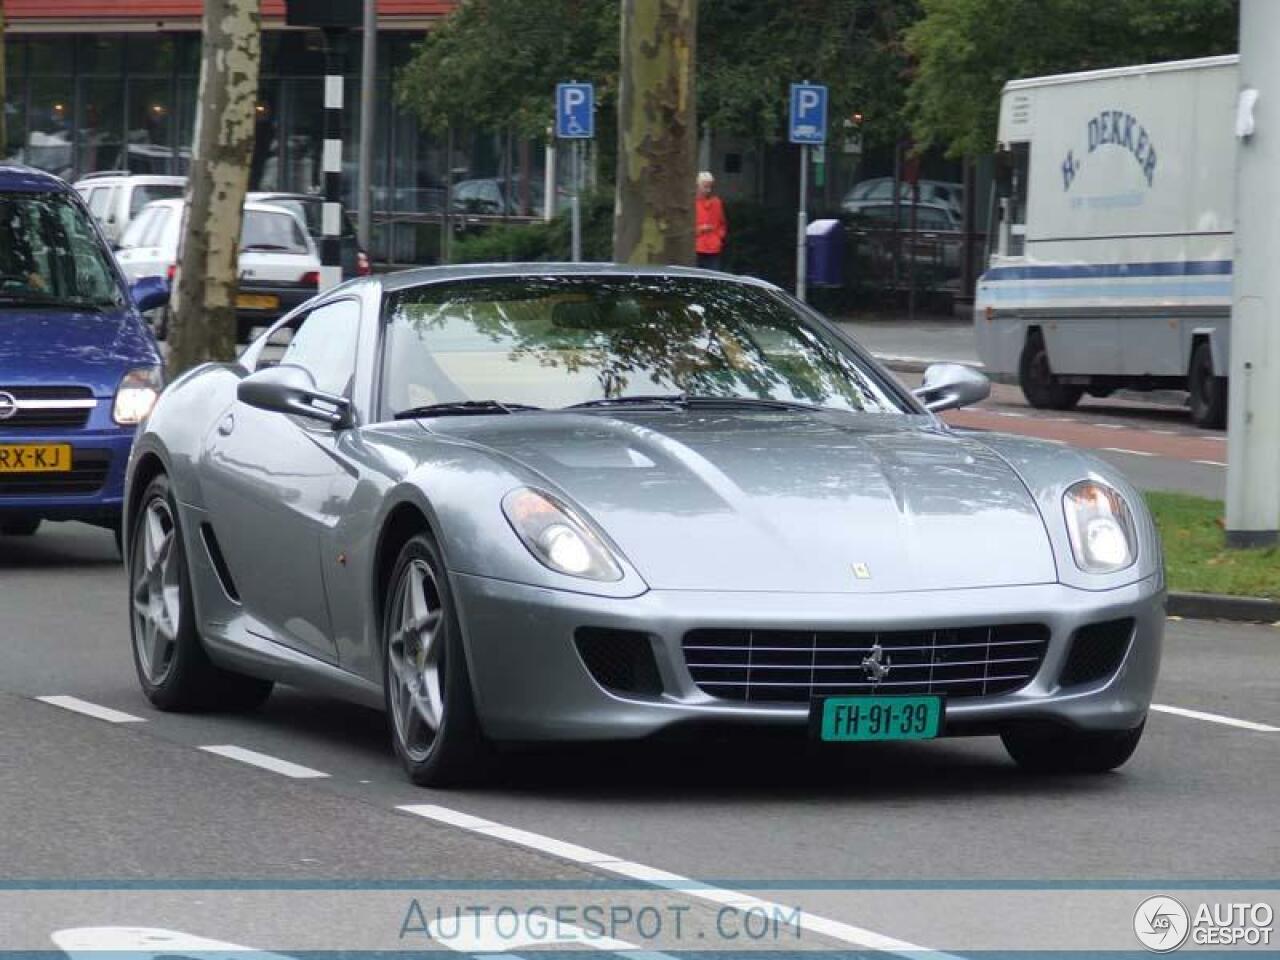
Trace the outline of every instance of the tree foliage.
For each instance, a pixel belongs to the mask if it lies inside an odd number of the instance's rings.
[[[399,78],[398,95],[402,103],[416,111],[426,128],[438,133],[452,126],[485,129],[512,129],[525,136],[541,136],[553,118],[553,90],[556,83],[571,80],[595,82],[600,109],[609,109],[616,95],[619,47],[618,0],[463,0],[453,14],[427,34]]]
[[[908,95],[908,111],[916,141],[922,146],[942,146],[953,156],[974,156],[990,152],[994,144],[1001,88],[1015,78],[1235,52],[1237,44],[1238,0],[1111,0],[1105,4],[1090,0],[920,0],[924,15],[906,30],[906,45],[916,64]]]
[[[806,79],[831,86],[833,120],[858,111],[866,115],[865,135],[870,142],[892,142],[900,132],[907,62],[900,35],[917,14],[917,0],[699,0],[697,46],[698,116],[720,132],[776,142],[784,133],[788,84]],[[595,81],[602,113],[616,104],[620,28],[618,0],[464,0],[454,12],[425,38],[398,83],[400,101],[418,112],[426,128],[439,132],[451,125],[499,129],[509,126],[526,135],[540,135],[553,118],[552,89],[557,82],[574,79]]]

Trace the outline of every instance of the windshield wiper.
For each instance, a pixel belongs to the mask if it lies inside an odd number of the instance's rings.
[[[563,409],[585,409],[624,406],[676,407],[680,408],[749,406],[761,409],[815,411],[825,409],[816,405],[770,398],[758,398],[731,396],[671,394],[667,395],[638,395],[613,398],[600,398],[572,405]]]
[[[444,401],[443,402],[419,406],[399,411],[393,415],[396,420],[435,416],[505,414],[509,414],[517,412],[539,410],[543,408],[525,404],[504,402],[493,400]]]
[[[245,245],[240,249],[243,251],[287,251],[295,249],[284,245],[268,243],[254,243]]]
[[[103,312],[106,308],[117,305],[109,302],[24,294],[6,294],[0,293],[0,306],[28,306],[58,308],[71,308],[93,312]]]

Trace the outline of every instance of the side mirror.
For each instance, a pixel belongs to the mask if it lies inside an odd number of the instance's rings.
[[[312,375],[305,369],[294,364],[282,364],[257,371],[243,379],[237,387],[237,396],[239,400],[258,409],[294,415],[326,423],[334,429],[343,429],[352,425],[351,404],[346,398],[317,391]]]
[[[973,368],[962,364],[942,363],[929,366],[925,371],[922,385],[913,392],[932,413],[971,405],[987,398],[990,393],[990,382],[986,376]]]
[[[158,276],[140,278],[130,285],[130,293],[132,301],[140,312],[146,312],[165,305],[168,301],[170,296],[170,287],[168,282],[164,277]]]

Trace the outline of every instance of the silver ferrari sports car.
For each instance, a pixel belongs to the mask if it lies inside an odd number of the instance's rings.
[[[160,710],[254,707],[280,682],[386,709],[396,751],[414,782],[441,785],[470,777],[506,742],[632,739],[726,725],[753,736],[772,726],[845,750],[850,742],[998,734],[1019,765],[1041,771],[1104,771],[1124,763],[1139,741],[1158,670],[1165,591],[1160,543],[1142,498],[1117,470],[1076,450],[1022,438],[951,430],[935,413],[986,397],[987,381],[966,367],[937,365],[909,392],[830,322],[768,283],[695,270],[541,265],[422,269],[352,281],[318,296],[280,321],[231,364],[202,366],[172,383],[140,430],[130,463],[126,521],[133,653],[142,690]]]

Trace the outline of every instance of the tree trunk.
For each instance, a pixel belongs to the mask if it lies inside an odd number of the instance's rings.
[[[188,216],[181,245],[175,290],[170,301],[174,314],[170,329],[170,377],[204,362],[234,360],[236,340],[235,300],[238,283],[238,244],[253,147],[260,64],[260,0],[204,0],[202,61],[195,149],[188,186]]]
[[[696,0],[622,0],[622,11],[616,206],[613,243],[615,261],[637,264],[690,264],[694,262],[694,206],[696,167],[696,125],[694,87]]]

